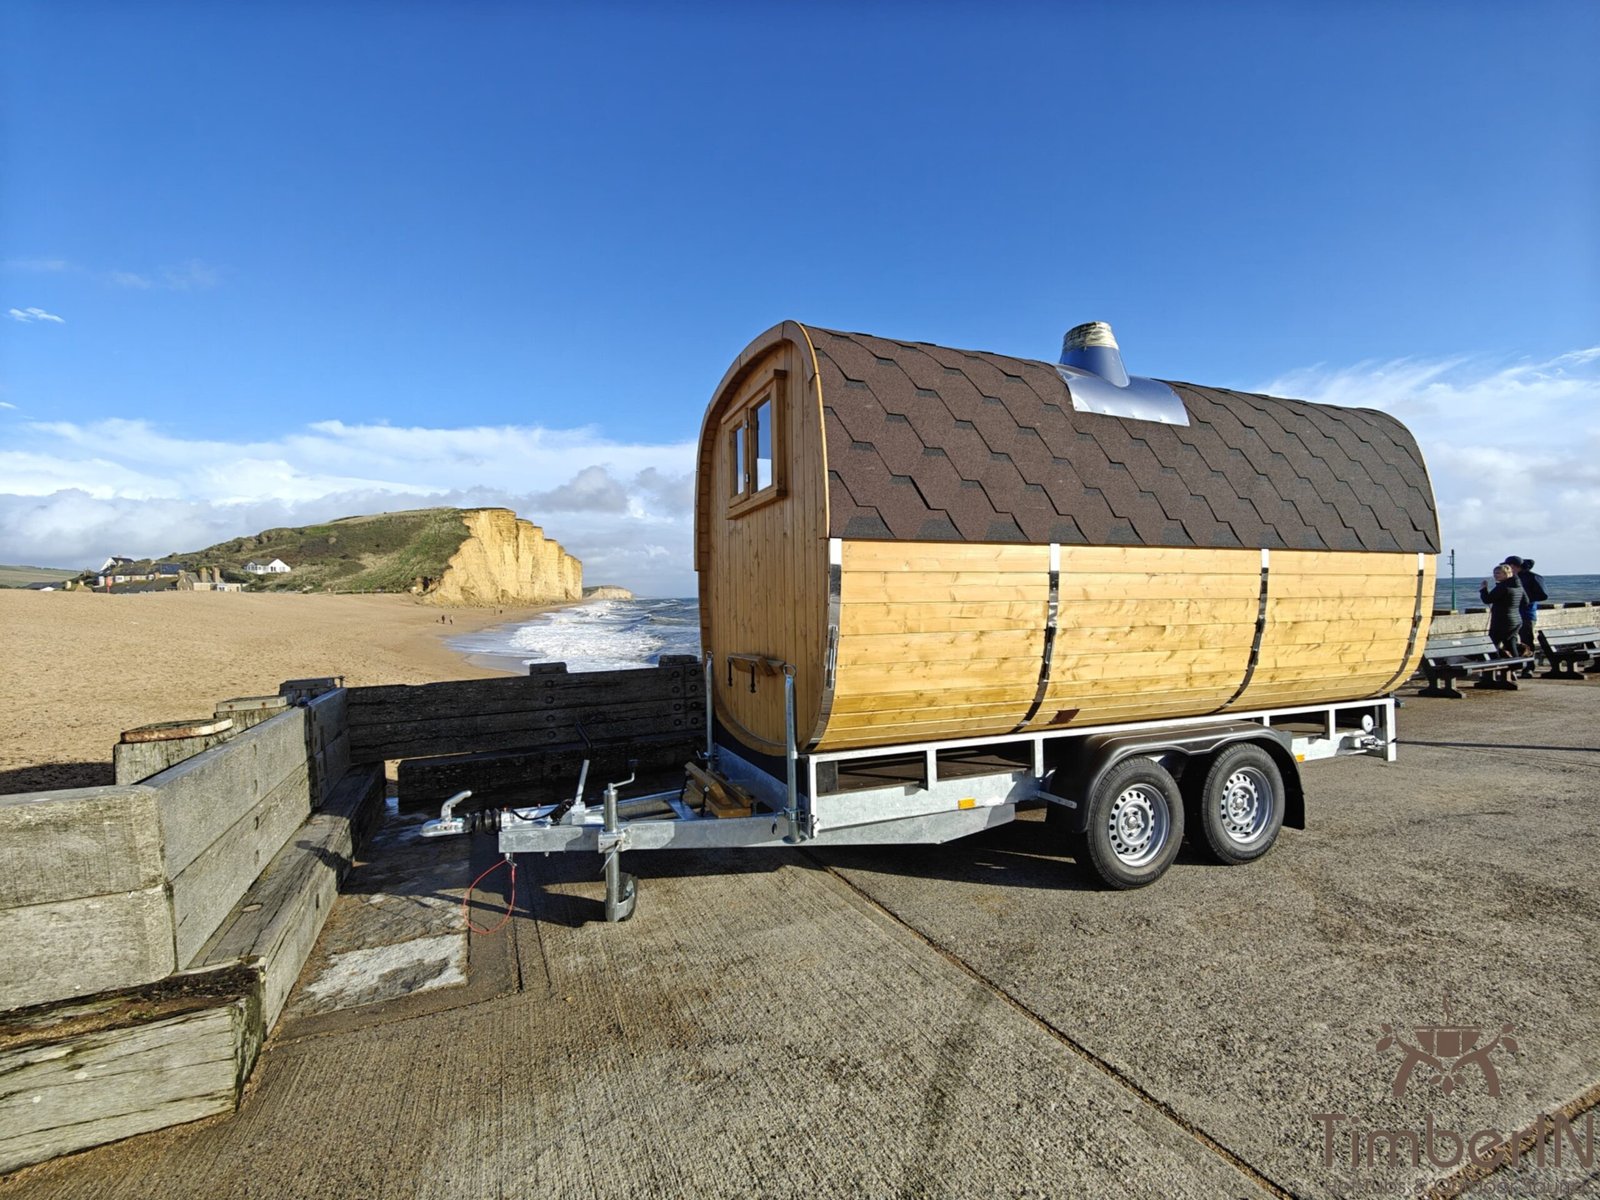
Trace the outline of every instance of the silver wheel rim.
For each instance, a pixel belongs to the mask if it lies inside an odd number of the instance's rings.
[[[1145,785],[1133,785],[1121,792],[1112,803],[1107,822],[1110,845],[1113,853],[1120,863],[1131,868],[1143,867],[1158,858],[1168,841],[1171,827],[1171,818],[1166,799],[1158,789]]]
[[[1259,841],[1269,828],[1274,814],[1275,796],[1270,782],[1263,772],[1253,767],[1241,767],[1230,774],[1224,783],[1218,803],[1218,814],[1223,832],[1230,842],[1243,847]]]

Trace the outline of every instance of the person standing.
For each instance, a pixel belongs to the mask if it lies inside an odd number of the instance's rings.
[[[1548,596],[1541,577],[1534,572],[1534,560],[1513,555],[1506,558],[1505,564],[1511,566],[1516,573],[1516,578],[1524,593],[1521,609],[1522,628],[1521,639],[1526,647],[1523,652],[1530,657],[1536,657],[1537,642],[1535,632],[1539,602],[1547,600]],[[1522,673],[1524,677],[1532,677],[1535,664],[1529,663]]]
[[[1504,562],[1494,568],[1494,586],[1491,590],[1488,578],[1478,585],[1478,594],[1490,608],[1490,638],[1503,658],[1516,658],[1522,649],[1522,584],[1517,583],[1517,572]],[[1495,670],[1496,682],[1484,682],[1486,688],[1504,685],[1517,686],[1511,676],[1517,674],[1514,666],[1504,670]]]
[[[1522,643],[1521,607],[1525,594],[1517,580],[1515,569],[1506,562],[1494,567],[1494,585],[1492,589],[1487,579],[1480,584],[1480,596],[1490,611],[1489,636],[1505,657],[1518,657]]]

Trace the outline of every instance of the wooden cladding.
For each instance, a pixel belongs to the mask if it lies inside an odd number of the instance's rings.
[[[837,676],[831,713],[817,748],[830,750],[902,741],[979,736],[1058,727],[1165,718],[1376,696],[1415,669],[1424,629],[1417,629],[1418,554],[1271,552],[1265,574],[1260,550],[1213,550],[1130,547],[1061,547],[1056,587],[1054,643],[1042,696],[1038,695],[1050,616],[1050,547],[890,542],[845,542],[843,548]],[[1422,557],[1422,587],[1432,587],[1433,559]]]
[[[772,329],[748,349],[720,384],[702,431],[696,506],[696,553],[699,572],[702,646],[717,658],[715,696],[718,718],[754,749],[780,754],[785,746],[783,678],[736,670],[728,683],[727,663],[772,660],[795,664],[798,721],[801,739],[813,733],[823,702],[828,600],[826,464],[814,365],[803,329],[791,323]],[[763,429],[770,429],[771,480],[761,475]]]

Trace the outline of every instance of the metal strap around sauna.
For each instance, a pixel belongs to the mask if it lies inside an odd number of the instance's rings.
[[[1024,717],[1011,732],[1018,733],[1024,731],[1036,716],[1047,694],[1051,680],[1053,655],[1058,626],[1059,602],[1060,544],[1051,543],[1049,549],[1049,585],[1047,615],[1039,680],[1033,700]]]
[[[1246,668],[1241,682],[1232,696],[1214,711],[1221,712],[1229,708],[1240,699],[1249,686],[1258,663],[1266,622],[1269,588],[1270,552],[1269,548],[1262,548],[1257,616],[1252,644]]]
[[[817,722],[808,744],[808,749],[813,749],[820,743],[830,719],[836,680],[841,607],[842,538],[829,538],[828,543],[828,593],[827,634],[822,691]]]
[[[1386,695],[1401,682],[1415,647],[1422,622],[1425,578],[1425,555],[1421,551],[1417,555],[1416,588],[1414,611],[1407,644],[1402,660],[1394,675],[1378,691],[1377,695]]]

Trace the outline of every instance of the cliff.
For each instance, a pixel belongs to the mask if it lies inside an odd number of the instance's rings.
[[[245,583],[253,590],[360,592],[411,592],[437,603],[473,605],[562,603],[581,597],[583,565],[537,527],[506,509],[435,508],[348,517],[318,525],[272,529],[191,552],[128,564],[127,574],[154,573],[159,565],[170,564],[180,573],[216,572],[221,579]],[[288,566],[287,572],[261,575],[247,571],[247,563],[269,563],[276,558]]]
[[[582,564],[554,541],[545,537],[541,528],[518,518],[509,509],[464,510],[460,515],[468,534],[450,558],[437,582],[425,594],[431,603],[467,605],[526,604],[562,602],[582,598]]]

